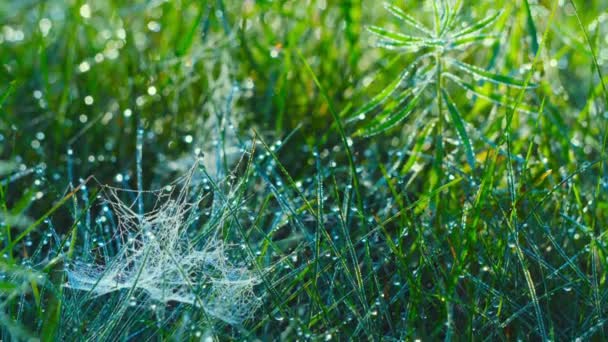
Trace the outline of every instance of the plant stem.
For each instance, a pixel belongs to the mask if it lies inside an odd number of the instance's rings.
[[[444,119],[443,114],[443,105],[441,97],[442,86],[442,63],[441,52],[437,51],[435,56],[436,66],[436,93],[437,109],[438,123],[436,127],[435,141],[436,153],[434,164],[435,174],[436,178],[431,184],[431,188],[434,189],[441,186],[444,177],[443,166],[442,166],[444,157],[443,140]],[[440,193],[437,193],[435,197],[435,208],[438,213],[441,212],[440,207],[441,203],[440,198]],[[437,227],[441,226],[439,217],[437,217]]]

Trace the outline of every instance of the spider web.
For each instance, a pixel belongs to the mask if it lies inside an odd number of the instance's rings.
[[[249,318],[260,302],[253,291],[259,280],[248,268],[231,263],[228,256],[229,246],[217,236],[217,228],[204,243],[193,243],[186,230],[197,218],[197,208],[203,197],[191,201],[189,193],[193,176],[199,165],[196,161],[191,169],[184,175],[160,190],[146,191],[136,191],[104,186],[105,200],[112,208],[118,220],[118,253],[104,264],[93,264],[77,261],[68,266],[68,287],[77,290],[87,291],[95,297],[126,289],[138,289],[146,292],[151,299],[161,302],[179,302],[202,307],[207,314],[231,324],[238,324]],[[137,201],[140,196],[152,197],[153,209],[141,215],[137,213]],[[130,193],[136,197],[133,201],[125,202],[120,199],[121,193]]]

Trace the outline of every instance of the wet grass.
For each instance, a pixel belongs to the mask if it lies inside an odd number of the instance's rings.
[[[603,1],[398,1],[386,3],[365,0],[288,2],[280,1],[29,1],[0,1],[0,339],[193,340],[203,339],[288,340],[370,339],[375,340],[602,340],[606,338],[608,186],[606,156],[608,105],[608,5]],[[244,298],[229,284],[242,284],[243,273],[254,287]],[[190,176],[186,192],[172,191],[185,174]],[[185,210],[178,203],[195,203]]]

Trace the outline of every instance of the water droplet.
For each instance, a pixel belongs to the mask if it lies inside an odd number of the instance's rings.
[[[84,73],[90,70],[90,64],[86,61],[84,61],[80,63],[78,67],[79,72]]]
[[[90,18],[91,16],[91,9],[89,5],[89,4],[86,3],[80,7],[79,12],[82,17],[86,19]]]
[[[148,30],[152,31],[153,32],[159,32],[161,28],[161,26],[158,22],[154,21],[149,21],[147,25]]]
[[[52,21],[47,18],[43,18],[38,22],[39,28],[43,37],[46,37],[50,31],[52,27]]]

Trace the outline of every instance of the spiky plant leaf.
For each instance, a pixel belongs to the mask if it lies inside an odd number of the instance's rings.
[[[465,149],[466,156],[470,167],[473,168],[475,167],[475,154],[472,147],[472,144],[466,131],[464,120],[461,115],[457,108],[448,94],[443,88],[442,93],[443,99],[447,106],[450,117],[457,131],[463,145]]]

